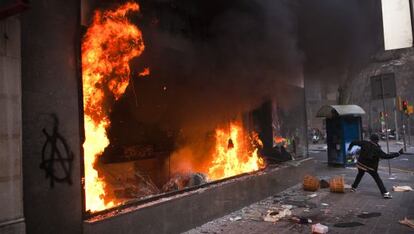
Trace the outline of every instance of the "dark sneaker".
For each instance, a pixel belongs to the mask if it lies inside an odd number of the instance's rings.
[[[392,199],[392,197],[390,193],[388,192],[383,194],[384,199]]]
[[[351,188],[350,192],[351,191],[352,192],[356,192],[356,188]]]

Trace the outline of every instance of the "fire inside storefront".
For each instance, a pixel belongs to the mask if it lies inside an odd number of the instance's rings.
[[[31,34],[31,40],[22,40],[23,56],[40,62],[36,64],[22,64],[23,81],[42,91],[23,90],[24,100],[36,100],[40,106],[26,105],[23,120],[34,129],[43,129],[49,134],[58,130],[71,156],[71,183],[58,183],[52,188],[32,167],[39,164],[34,157],[26,159],[25,167],[25,200],[34,194],[39,194],[25,209],[28,227],[43,230],[48,228],[42,217],[35,216],[37,211],[46,208],[46,203],[64,210],[45,217],[67,221],[54,230],[81,230],[85,233],[98,233],[116,231],[123,232],[125,227],[144,233],[169,233],[182,231],[242,206],[270,195],[278,189],[273,184],[281,185],[291,183],[283,180],[283,173],[294,173],[299,180],[304,171],[297,168],[282,172],[277,170],[282,162],[307,156],[305,104],[302,69],[293,55],[296,42],[289,37],[280,36],[291,32],[292,22],[286,24],[282,15],[277,13],[279,8],[295,8],[294,4],[279,3],[271,10],[267,1],[214,2],[180,1],[85,1],[78,4],[66,2],[62,5],[32,3],[23,25],[28,33],[32,30],[49,32],[48,40]],[[25,140],[33,144],[23,146],[26,153],[44,147],[44,136],[34,130],[25,132]],[[53,109],[57,120],[54,129],[45,110]],[[40,22],[27,20],[44,14],[54,19]],[[42,55],[45,49],[54,52],[49,58]],[[56,67],[56,60],[63,61]],[[28,39],[29,34],[21,35]]]
[[[233,110],[221,119],[199,120],[199,113],[193,113],[192,108],[188,108],[186,120],[174,120],[175,110],[174,104],[192,106],[180,100],[167,100],[179,98],[182,94],[173,92],[184,92],[192,83],[183,81],[177,83],[176,77],[186,75],[170,73],[166,77],[162,71],[158,72],[159,61],[153,63],[151,54],[144,57],[144,53],[163,53],[156,43],[147,43],[148,38],[130,18],[140,13],[140,4],[133,2],[128,2],[121,5],[115,4],[104,9],[95,10],[82,41],[82,74],[85,134],[84,150],[85,186],[85,209],[89,214],[124,204],[130,200],[148,198],[158,194],[166,193],[260,170],[273,161],[289,160],[298,153],[300,134],[293,132],[283,136],[278,117],[277,100],[273,97],[255,110],[250,111],[244,107]],[[151,20],[150,27],[157,27],[164,19],[159,16]],[[199,98],[193,96],[194,90],[188,92],[188,99]],[[191,115],[200,122],[192,123]],[[137,21],[143,21],[145,16],[141,16]],[[266,148],[262,141],[266,138]],[[199,124],[205,125],[200,129]],[[272,113],[274,107],[276,113]]]

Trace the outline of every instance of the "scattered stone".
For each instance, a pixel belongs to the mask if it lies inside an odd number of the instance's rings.
[[[334,224],[334,227],[344,228],[353,227],[362,226],[365,224],[358,222],[344,222],[342,223],[338,223]]]
[[[317,196],[317,194],[316,193],[308,195],[309,198],[313,198]]]
[[[321,211],[323,211],[325,215],[329,213],[330,211],[330,209],[321,209]]]
[[[363,212],[363,213],[357,216],[357,217],[365,219],[368,218],[378,217],[381,216],[381,213],[377,212],[367,213],[369,212]]]
[[[244,218],[247,219],[255,221],[261,221],[262,219],[262,213],[258,211],[252,211],[248,213],[247,212],[245,213]]]
[[[328,228],[328,227],[319,223],[318,223],[314,225],[312,225],[312,233],[316,233],[321,234],[327,233],[329,229]]]
[[[312,220],[308,218],[298,217],[293,217],[289,220],[291,220],[297,223],[302,224],[308,224],[312,223]]]
[[[281,207],[285,209],[291,210],[293,207],[293,205],[282,205]]]
[[[238,216],[234,217],[235,218],[231,217],[230,220],[231,221],[234,222],[232,221],[237,221],[242,220],[242,217]]]

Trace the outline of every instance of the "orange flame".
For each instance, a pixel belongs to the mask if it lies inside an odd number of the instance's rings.
[[[150,75],[150,68],[146,67],[148,68],[145,68],[141,73],[140,71],[139,76],[146,76]]]
[[[212,166],[209,168],[208,175],[210,179],[215,180],[229,177],[240,174],[259,170],[265,166],[262,158],[258,156],[257,149],[256,147],[252,152],[250,145],[247,143],[241,123],[235,122],[231,122],[228,130],[222,129],[216,129],[216,144]]]
[[[286,138],[281,137],[277,136],[275,138],[274,136],[274,141],[276,144],[280,144],[286,142]]]
[[[99,211],[117,205],[117,201],[106,196],[104,178],[99,177],[98,171],[94,167],[97,159],[109,144],[109,141],[106,134],[106,129],[110,126],[110,121],[108,116],[110,109],[107,102],[111,100],[118,100],[124,93],[129,83],[130,77],[130,72],[129,61],[143,52],[145,47],[143,41],[141,31],[126,18],[126,14],[131,11],[139,11],[139,5],[135,3],[127,3],[114,10],[103,11],[96,11],[91,24],[86,33],[82,43],[82,77],[83,81],[85,140],[83,145],[84,149],[85,183],[85,196],[86,210],[95,211]]]

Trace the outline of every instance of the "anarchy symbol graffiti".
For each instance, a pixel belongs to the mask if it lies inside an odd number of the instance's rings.
[[[71,152],[67,143],[63,136],[58,132],[59,121],[55,114],[51,114],[53,121],[53,129],[50,135],[47,130],[43,129],[42,131],[46,137],[46,141],[42,148],[42,160],[40,166],[41,169],[45,170],[47,179],[50,179],[50,187],[53,188],[55,182],[59,183],[63,183],[65,182],[71,185],[72,183],[71,179],[72,165],[73,160],[74,156],[72,152]]]

